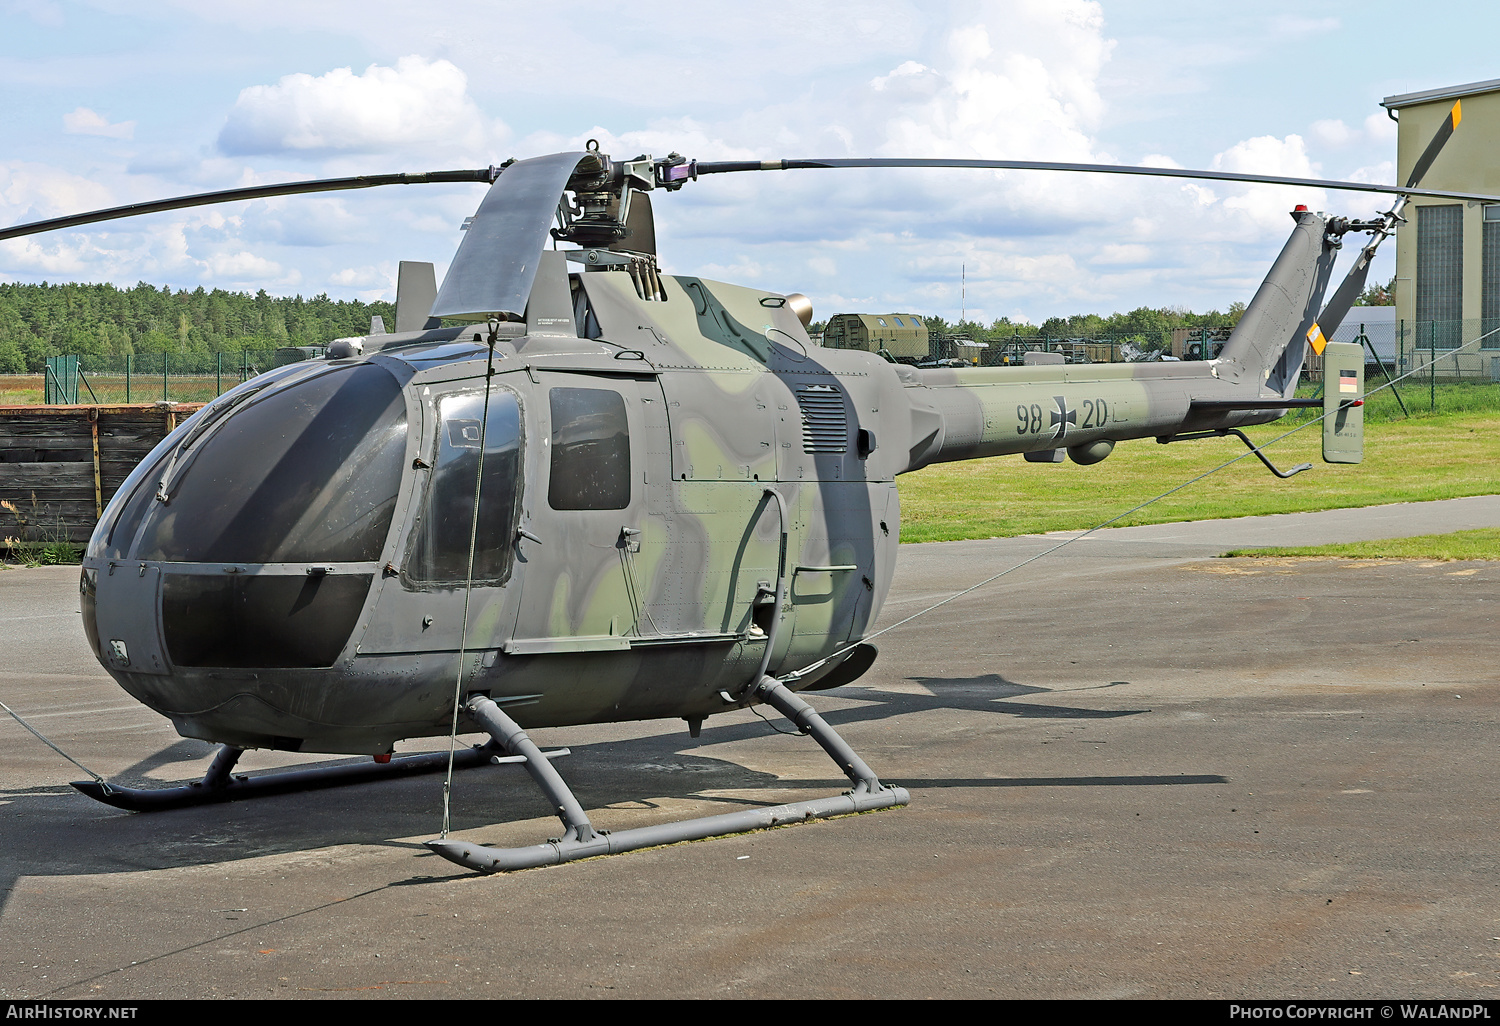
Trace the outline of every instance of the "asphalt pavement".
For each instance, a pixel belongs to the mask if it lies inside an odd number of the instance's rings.
[[[440,780],[424,778],[145,815],[98,806],[66,785],[83,774],[0,713],[0,998],[296,997],[1491,997],[1500,992],[1500,867],[1495,844],[1500,655],[1496,608],[1500,563],[1363,560],[1214,559],[1227,548],[1392,537],[1500,525],[1500,496],[1439,502],[1103,531],[1058,550],[880,639],[881,658],[856,685],[808,696],[882,777],[911,789],[910,807],[499,876],[470,875],[420,847],[440,826]],[[837,793],[847,783],[814,744],[743,712],[710,719],[695,742],[679,720],[537,731],[542,746],[573,749],[558,765],[598,825],[615,828]],[[211,751],[131,700],[96,666],[78,623],[75,568],[0,570],[0,698],[88,768],[110,778],[164,782],[199,776]],[[1054,535],[906,546],[881,623],[891,623],[1067,539]],[[537,843],[558,829],[521,769],[508,765],[460,774],[453,801],[456,836],[502,846]],[[250,771],[306,761],[283,753],[248,753]]]

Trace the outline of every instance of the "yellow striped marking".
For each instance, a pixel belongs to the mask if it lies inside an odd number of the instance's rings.
[[[1456,100],[1451,110],[1450,115],[1454,129],[1456,129],[1460,123],[1461,117],[1461,101]]]
[[[1327,342],[1318,324],[1315,322],[1306,334],[1306,339],[1316,354],[1322,355],[1326,346]]]

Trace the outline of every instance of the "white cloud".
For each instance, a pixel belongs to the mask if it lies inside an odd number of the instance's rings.
[[[396,264],[386,263],[381,265],[372,265],[344,268],[334,273],[329,279],[334,285],[370,291],[374,291],[376,295],[394,294],[396,282]]]
[[[62,117],[64,131],[69,134],[89,135],[128,140],[133,138],[136,121],[128,121],[111,124],[107,118],[88,108],[80,106]]]
[[[1309,129],[1309,136],[1315,142],[1321,145],[1339,147],[1344,146],[1358,138],[1359,133],[1338,119],[1324,119],[1313,122]]]
[[[301,72],[282,77],[277,84],[252,86],[242,90],[218,139],[220,149],[232,156],[294,152],[312,154],[383,152],[425,145],[477,147],[506,134],[504,126],[485,117],[469,94],[467,75],[447,59],[431,60],[414,55],[400,58],[394,68],[372,64],[357,77],[350,68],[338,68],[316,77]]]
[[[1384,148],[1394,145],[1397,137],[1397,124],[1382,113],[1367,116],[1359,128],[1352,127],[1339,119],[1324,119],[1313,122],[1308,133],[1313,142],[1323,146],[1336,147],[1371,144]]]
[[[1307,34],[1327,27],[1246,10],[1232,23],[1208,13],[1153,24],[1151,46],[1122,28],[1121,6],[1073,0],[957,0],[937,7],[908,0],[864,0],[856,12],[845,5],[769,0],[754,9],[712,4],[685,21],[663,0],[613,14],[606,31],[579,33],[578,22],[598,15],[578,1],[453,0],[441,19],[401,0],[265,0],[213,7],[168,0],[199,33],[244,32],[247,64],[200,57],[215,70],[176,70],[171,82],[202,84],[203,107],[191,115],[130,108],[164,148],[138,147],[109,167],[96,140],[53,135],[70,155],[37,157],[57,166],[18,184],[0,164],[0,215],[13,221],[235,184],[496,162],[574,147],[595,136],[614,157],[674,150],[706,160],[804,156],[955,156],[1203,166],[1209,152],[1220,169],[1314,176],[1322,168],[1388,181],[1394,123],[1327,98],[1325,81],[1309,80],[1294,109],[1266,101],[1228,142],[1222,115],[1205,131],[1189,110],[1217,105],[1219,80],[1231,75],[1240,91],[1259,94],[1253,75],[1280,74],[1254,53],[1276,31]],[[840,309],[915,309],[956,316],[960,265],[968,266],[970,315],[1030,316],[1173,303],[1201,309],[1249,296],[1292,225],[1285,214],[1296,201],[1323,205],[1318,195],[1222,183],[1057,174],[950,171],[816,171],[718,176],[656,198],[659,244],[667,268],[811,293],[822,316]],[[18,274],[71,265],[82,278],[272,288],[289,283],[348,296],[389,287],[373,273],[396,259],[449,260],[482,187],[420,187],[268,201],[112,223],[94,232],[42,237]],[[268,55],[306,73],[248,78],[237,68],[277,66]],[[1311,40],[1277,37],[1280,53],[1304,53]],[[101,102],[92,83],[62,104]],[[1336,194],[1329,209],[1355,214],[1352,194]],[[96,128],[120,132],[106,117],[82,107]],[[99,187],[58,169],[87,166]],[[1172,78],[1171,90],[1153,86],[1143,68]],[[569,39],[569,62],[557,65],[556,38]],[[328,69],[367,53],[353,68]],[[284,32],[287,46],[263,43]]]
[[[1301,135],[1290,134],[1283,138],[1262,136],[1244,140],[1215,156],[1211,167],[1216,170],[1281,177],[1314,178],[1322,177],[1320,167],[1312,162]],[[1287,213],[1296,203],[1305,203],[1316,210],[1326,208],[1326,194],[1323,190],[1269,185],[1230,186],[1236,193],[1223,200],[1224,209],[1242,212],[1252,224],[1268,231],[1288,228]]]
[[[884,92],[888,86],[894,83],[899,87],[905,85],[907,81],[920,81],[929,86],[936,85],[939,78],[938,73],[918,62],[909,60],[899,65],[888,74],[874,78],[870,84],[875,91]]]
[[[210,255],[203,263],[207,271],[216,279],[233,281],[237,283],[249,281],[261,282],[282,278],[285,272],[277,263],[247,251]]]
[[[273,242],[281,245],[323,247],[368,241],[371,233],[365,220],[350,213],[342,199],[312,196],[295,196],[259,203],[245,210],[244,218],[247,227],[242,237],[252,241]]]
[[[96,264],[89,258],[94,255],[86,244],[76,241],[46,245],[29,236],[0,242],[0,254],[4,254],[4,266],[8,272],[27,272],[32,274],[77,276],[90,271]]]
[[[0,162],[0,215],[6,225],[20,223],[111,206],[116,201],[110,189],[97,182],[48,165],[23,162]]]
[[[1138,244],[1103,244],[1090,262],[1096,265],[1139,265],[1149,263],[1152,254],[1148,247]]]
[[[1368,116],[1364,122],[1365,135],[1371,141],[1386,146],[1394,147],[1398,133],[1398,124],[1382,111]]]

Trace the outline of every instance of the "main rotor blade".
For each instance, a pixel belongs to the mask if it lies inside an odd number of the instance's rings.
[[[1500,196],[1452,191],[1418,189],[1409,185],[1405,187],[1343,181],[1124,165],[1065,163],[1054,162],[931,158],[836,158],[819,160],[812,159],[700,162],[695,165],[697,175],[750,171],[840,168],[965,168],[1015,170],[1038,170],[1136,175],[1309,187],[1325,189],[1492,202],[1500,202]]]
[[[481,169],[390,174],[314,180],[209,192],[117,207],[13,226],[0,231],[0,241],[13,238],[108,220],[183,208],[286,195],[359,189],[390,185],[468,182],[493,183],[500,172],[497,167]]]
[[[1440,152],[1454,133],[1461,119],[1461,110],[1460,101],[1456,100],[1446,118],[1415,164],[1407,183],[1409,187],[1414,186],[1423,178]]]
[[[482,319],[490,315],[522,319],[551,225],[562,195],[579,165],[594,158],[591,153],[579,151],[553,154],[512,163],[490,188],[471,221],[432,305],[431,316]]]

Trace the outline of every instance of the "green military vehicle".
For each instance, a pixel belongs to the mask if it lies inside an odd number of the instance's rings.
[[[823,343],[825,348],[850,349],[887,354],[897,362],[911,364],[928,360],[931,355],[928,329],[917,315],[906,313],[870,314],[846,314],[831,315],[824,332]]]

